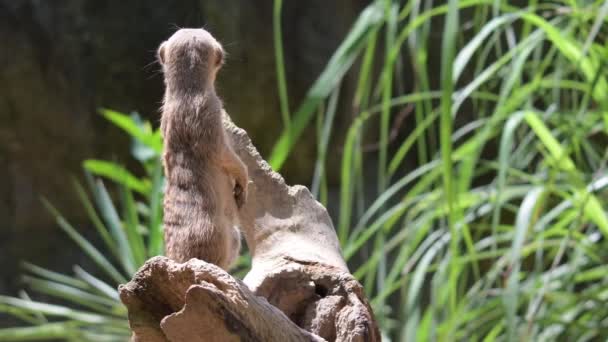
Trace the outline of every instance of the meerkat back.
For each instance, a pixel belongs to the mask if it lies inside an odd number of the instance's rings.
[[[214,88],[215,77],[223,62],[223,51],[221,46],[207,31],[200,29],[181,29],[159,47],[158,58],[163,67],[166,88],[162,110],[161,129],[165,141],[163,159],[167,182],[164,204],[164,219],[166,256],[182,263],[193,257],[216,264],[225,269],[234,261],[240,248],[240,234],[235,225],[236,210],[244,204],[246,199],[248,177],[246,167],[232,149],[225,134],[221,120],[223,108]]]

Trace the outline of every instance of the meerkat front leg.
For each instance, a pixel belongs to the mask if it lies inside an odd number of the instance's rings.
[[[247,196],[248,176],[248,172],[245,165],[230,146],[226,145],[222,151],[221,156],[221,166],[226,173],[235,179],[234,195],[237,206],[239,209],[245,204]]]

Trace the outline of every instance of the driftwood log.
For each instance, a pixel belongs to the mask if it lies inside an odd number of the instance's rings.
[[[280,175],[272,170],[252,144],[245,131],[237,127],[225,116],[224,124],[238,154],[248,167],[250,178],[248,201],[238,215],[252,258],[252,268],[243,281],[235,278],[217,266],[196,259],[180,264],[164,257],[156,257],[148,260],[129,283],[120,286],[120,297],[127,306],[133,341],[380,341],[380,334],[362,287],[350,273],[342,256],[331,220],[325,208],[315,200],[307,188],[300,186],[288,186]]]

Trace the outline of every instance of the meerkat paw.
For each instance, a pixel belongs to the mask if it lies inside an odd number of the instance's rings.
[[[236,182],[233,192],[236,204],[239,209],[246,203],[247,197],[247,183]]]

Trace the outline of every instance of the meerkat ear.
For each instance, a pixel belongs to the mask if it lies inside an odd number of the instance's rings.
[[[163,64],[165,63],[165,49],[166,41],[160,45],[160,46],[157,52],[157,57],[160,63]]]
[[[220,48],[216,50],[216,59],[215,64],[216,62],[216,67],[220,67],[224,64],[225,60],[225,54],[224,50],[220,47]]]

